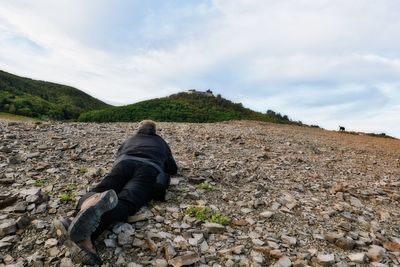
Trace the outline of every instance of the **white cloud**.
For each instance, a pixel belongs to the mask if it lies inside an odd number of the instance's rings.
[[[365,113],[373,120],[368,129],[385,132],[395,130],[394,124],[400,125],[399,117],[386,118],[397,111],[400,99],[398,82],[400,74],[400,19],[398,15],[400,4],[397,0],[383,0],[378,2],[373,0],[294,0],[282,1],[262,0],[202,1],[180,2],[102,1],[57,1],[41,0],[33,2],[21,0],[4,0],[0,6],[0,68],[14,73],[75,86],[103,100],[114,103],[130,103],[191,88],[210,88],[236,101],[243,101],[247,106],[261,110],[272,109],[309,123],[334,128],[339,121],[362,128],[365,124]],[[396,136],[400,136],[400,129],[395,129]]]

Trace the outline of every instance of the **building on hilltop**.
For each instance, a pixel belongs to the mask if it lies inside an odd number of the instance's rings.
[[[204,92],[202,91],[197,91],[194,89],[190,89],[186,92],[189,94],[194,94],[194,93],[203,95],[212,96],[213,96],[213,92],[209,89]]]
[[[209,96],[213,96],[213,92],[209,89],[204,93]]]

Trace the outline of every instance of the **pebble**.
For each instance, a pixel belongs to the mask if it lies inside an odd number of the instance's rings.
[[[11,264],[14,260],[14,258],[10,255],[9,254],[5,255],[5,257],[3,258],[3,262],[6,264]]]
[[[332,243],[335,243],[336,240],[344,236],[342,233],[332,232],[327,232],[329,233],[325,233],[324,238],[328,241]]]
[[[288,245],[291,246],[295,246],[297,243],[297,239],[294,237],[289,236],[285,235],[282,235],[281,238],[283,243]]]
[[[318,254],[317,257],[317,261],[320,265],[325,266],[332,266],[335,262],[335,258],[334,254]]]
[[[377,267],[389,267],[389,265],[387,264],[385,264],[377,262],[372,262],[371,261],[370,266]]]
[[[112,230],[115,234],[120,234],[122,232],[129,232],[129,233],[133,231],[134,230],[132,225],[128,223],[122,223],[115,225]]]
[[[373,245],[368,249],[367,256],[370,260],[370,261],[375,262],[379,262],[385,257],[386,249],[380,246],[374,245]]]
[[[138,214],[128,217],[127,221],[130,223],[136,223],[134,222],[144,221],[149,219],[154,215],[150,212],[146,212]]]
[[[45,247],[52,247],[57,245],[58,244],[58,240],[54,238],[51,238],[45,241]]]
[[[18,202],[20,203],[16,203],[14,206],[14,212],[19,213],[24,213],[26,211],[27,207],[26,203],[24,202]]]
[[[26,215],[24,215],[20,217],[16,220],[16,223],[19,229],[24,229],[29,226],[31,222],[31,218]]]
[[[164,217],[163,217],[159,215],[158,214],[155,218],[156,221],[160,223],[164,222]]]
[[[200,247],[200,251],[203,253],[205,253],[209,251],[209,246],[207,242],[206,241],[202,241],[204,242],[201,242]]]
[[[298,203],[297,201],[291,194],[285,193],[284,196],[280,197],[278,200],[278,201],[281,205],[285,206],[290,210],[294,208],[297,204]]]
[[[64,257],[61,259],[60,266],[61,267],[73,267],[75,266],[70,258]]]
[[[221,233],[225,231],[225,226],[215,223],[206,223],[202,226],[210,233]]]
[[[59,248],[57,247],[52,247],[48,250],[50,257],[56,257],[60,252]]]
[[[272,266],[277,267],[291,267],[292,265],[292,263],[289,257],[285,256],[283,256]]]
[[[163,251],[165,256],[165,259],[169,260],[173,258],[173,257],[178,254],[177,253],[174,247],[168,242],[169,243],[165,243],[163,247]]]
[[[156,259],[155,263],[155,267],[168,267],[168,262],[164,259]]]
[[[366,253],[362,252],[358,253],[353,253],[348,255],[349,260],[356,263],[361,263],[359,264],[365,263],[366,259],[367,258]]]
[[[108,247],[113,248],[117,247],[117,244],[116,239],[104,239],[105,246]]]
[[[13,244],[9,242],[0,241],[0,249],[9,247]]]
[[[120,254],[118,257],[117,261],[115,262],[116,266],[122,266],[126,265],[126,261],[123,254]]]
[[[352,206],[359,208],[363,208],[365,206],[362,203],[358,198],[351,196],[350,198],[350,202]]]
[[[385,243],[384,244],[384,248],[388,250],[388,251],[395,252],[400,252],[400,243],[394,242],[387,242]]]
[[[35,188],[24,189],[19,192],[19,195],[23,198],[25,198],[32,195],[38,196],[41,195],[41,189],[39,188],[33,187]]]
[[[335,245],[345,250],[351,250],[353,249],[355,245],[355,241],[352,238],[348,237],[341,237],[335,241]]]
[[[47,222],[42,220],[36,220],[38,219],[34,220],[33,219],[32,224],[38,229],[42,229],[46,227],[47,227]]]
[[[194,252],[187,252],[187,253],[181,256],[176,257],[169,260],[168,263],[174,267],[179,267],[193,264],[199,261],[200,259],[196,253]]]
[[[336,262],[336,267],[350,267],[350,266],[347,262],[341,261],[337,263]]]
[[[133,242],[133,238],[130,233],[124,232],[120,232],[118,235],[117,241],[119,246],[122,246],[130,244]]]
[[[252,250],[250,256],[251,254],[251,261],[254,263],[262,264],[264,262],[264,258],[262,254],[256,251]]]
[[[271,257],[276,258],[281,258],[283,254],[283,252],[281,250],[277,249],[271,249],[269,253]]]
[[[275,213],[271,211],[265,211],[261,213],[260,212],[260,216],[264,218],[271,218]]]
[[[145,241],[146,244],[150,251],[155,252],[157,251],[158,247],[156,243],[150,238],[146,238]]]
[[[0,227],[0,238],[10,234],[16,233],[17,229],[16,221],[12,219],[9,220],[1,222]]]
[[[145,244],[144,240],[138,238],[134,238],[132,242],[132,246],[135,247],[143,247]]]

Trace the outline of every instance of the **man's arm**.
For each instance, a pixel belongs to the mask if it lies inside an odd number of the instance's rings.
[[[175,159],[173,157],[170,149],[169,146],[167,146],[168,150],[168,155],[167,159],[165,163],[165,169],[168,174],[173,175],[177,173],[177,169],[178,169]]]

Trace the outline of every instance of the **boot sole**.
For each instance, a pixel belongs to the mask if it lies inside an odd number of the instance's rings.
[[[96,230],[99,225],[102,214],[112,209],[116,206],[118,202],[118,198],[114,190],[109,190],[104,193],[96,204],[84,210],[79,212],[78,214],[71,223],[68,232],[69,236],[72,241],[77,242],[89,239],[94,231]]]
[[[78,264],[83,264],[92,266],[95,265],[101,266],[102,264],[102,260],[98,254],[96,253],[91,252],[81,246],[74,244],[72,248],[72,251],[70,257],[73,263]]]

